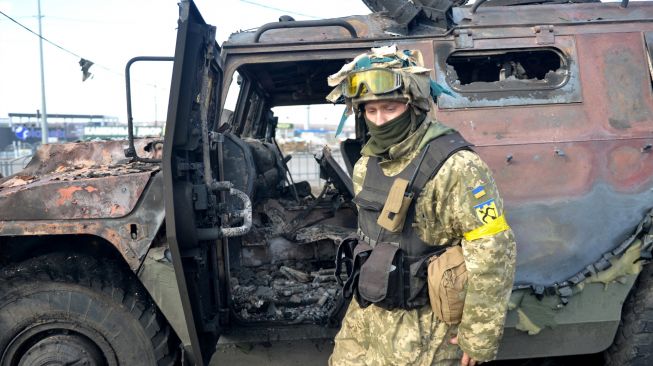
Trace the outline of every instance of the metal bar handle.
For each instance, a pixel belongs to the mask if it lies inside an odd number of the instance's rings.
[[[312,27],[335,26],[344,28],[349,31],[352,38],[358,38],[356,30],[350,23],[340,19],[334,19],[330,20],[297,21],[278,22],[265,24],[258,29],[254,37],[254,43],[258,43],[260,38],[263,33],[269,30],[274,29],[295,28]]]
[[[138,56],[129,60],[126,65],[125,70],[126,93],[127,103],[127,112],[128,134],[129,145],[127,150],[125,152],[126,157],[133,158],[138,161],[151,162],[160,162],[160,159],[146,159],[138,157],[134,144],[133,118],[132,114],[131,91],[131,86],[130,69],[133,63],[140,61],[174,61],[174,57],[164,56]]]
[[[236,212],[232,215],[243,219],[243,225],[236,227],[227,227],[201,228],[197,229],[198,239],[203,241],[208,240],[214,240],[226,237],[232,237],[245,235],[250,229],[252,225],[252,205],[250,200],[246,193],[234,188],[229,188],[229,194],[238,197],[243,203],[243,209]],[[230,186],[229,182],[222,182],[227,184],[224,186]]]

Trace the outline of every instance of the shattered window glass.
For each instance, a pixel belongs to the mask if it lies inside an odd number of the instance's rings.
[[[513,90],[555,89],[560,87],[566,83],[569,77],[567,62],[563,54],[555,49],[541,49],[534,49],[467,51],[454,52],[446,59],[446,78],[449,85],[458,92],[491,92]]]

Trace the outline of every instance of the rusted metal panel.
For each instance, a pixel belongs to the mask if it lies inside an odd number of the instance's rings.
[[[363,40],[380,36],[390,37],[390,34],[385,33],[385,30],[397,26],[397,23],[386,17],[376,14],[372,14],[368,16],[354,16],[339,18],[352,25],[355,29],[357,34],[357,38],[353,38],[351,34],[344,28],[337,26],[327,26],[311,28],[311,31],[304,31],[298,28],[280,29],[274,29],[267,31],[261,35],[259,41],[255,43],[255,32],[241,32],[232,34],[229,39],[223,46],[227,47],[239,44],[256,43],[261,44],[299,42],[322,42],[332,40],[352,39],[352,41]]]
[[[536,36],[536,43],[541,45],[546,44],[555,44],[555,35],[554,26],[550,25],[539,25],[532,28]]]
[[[601,182],[608,184],[615,192],[630,193],[640,193],[647,190],[653,179],[653,154],[643,149],[653,142],[653,137],[646,139],[635,139],[608,141],[563,142],[526,145],[480,146],[475,148],[492,169],[501,189],[502,195],[508,202],[516,202],[545,200],[549,202],[567,200],[571,197],[588,194],[594,184]]]
[[[554,26],[554,32],[539,33],[539,38],[548,42],[559,35],[581,34],[587,32],[612,32],[635,31],[651,26],[646,24],[653,16],[653,7],[645,3],[632,3],[625,9],[620,7],[618,3],[585,3],[587,4],[543,5],[530,5],[510,7],[510,11],[506,11],[504,7],[480,7],[476,14],[470,14],[470,8],[453,8],[453,20],[456,25],[459,43],[467,47],[480,38],[495,39],[503,37],[532,37],[537,45],[537,36],[534,32],[534,27],[548,30],[550,26]],[[368,15],[337,18],[346,21],[355,28],[358,38],[353,39],[347,30],[335,26],[314,28],[309,32],[299,32],[295,29],[275,29],[265,32],[260,38],[259,43],[254,43],[256,31],[247,31],[232,34],[224,45],[223,59],[229,54],[241,52],[239,49],[256,48],[257,52],[275,52],[268,47],[283,45],[288,47],[284,51],[298,51],[307,46],[314,48],[317,43],[321,49],[342,48],[344,44],[338,42],[346,41],[350,45],[354,45],[372,40],[385,40],[390,43],[404,39],[423,39],[444,38],[454,41],[454,34],[450,32],[439,33],[437,28],[417,27],[408,35],[402,35],[392,32],[399,27],[398,23],[381,13],[373,13]]]
[[[586,144],[575,143],[559,144],[547,144],[532,145],[477,147],[475,149],[492,169],[495,177],[501,189],[502,195],[507,202],[520,203],[524,201],[547,200],[556,200],[587,193],[590,184],[597,175],[594,155],[596,151]],[[556,174],[547,174],[554,171]]]
[[[25,187],[18,186],[3,189],[0,198],[0,217],[4,220],[72,220],[101,217],[112,218],[124,216],[132,211],[152,173],[147,171],[142,173],[134,173],[117,176],[109,176],[102,178],[83,178],[72,181],[63,180],[59,175],[51,176],[49,181],[40,180]],[[18,179],[26,178],[19,175]],[[40,196],[42,199],[33,199]]]
[[[578,57],[583,71],[580,75],[583,103],[562,104],[552,103],[548,105],[504,108],[455,109],[457,110],[441,109],[436,113],[439,119],[460,129],[464,135],[479,145],[507,145],[515,143],[533,143],[583,140],[650,136],[651,126],[653,122],[653,103],[651,87],[646,66],[641,34],[621,33],[622,34],[584,35],[575,37]],[[618,50],[625,54],[620,56],[613,50]],[[626,63],[625,59],[633,62]]]
[[[437,111],[438,119],[458,129],[468,139],[477,145],[476,149],[491,168],[505,201],[507,217],[517,237],[518,249],[516,283],[548,285],[562,281],[577,273],[579,269],[594,262],[625,239],[653,204],[653,156],[650,152],[653,141],[653,97],[642,32],[577,34],[568,46],[576,49],[574,58],[578,60],[579,78],[582,89],[582,102],[489,108],[441,109]],[[475,47],[485,41],[501,48],[506,39],[475,40]],[[556,35],[555,42],[565,37]]]
[[[454,22],[464,27],[477,27],[501,25],[506,26],[532,25],[581,24],[604,24],[622,21],[626,22],[649,21],[653,16],[653,7],[645,3],[631,2],[627,8],[622,8],[618,2],[611,3],[595,3],[571,4],[562,6],[558,4],[542,5],[529,5],[510,7],[510,11],[506,11],[506,7],[479,7],[476,14],[470,14],[470,8],[457,7],[453,9]]]
[[[124,141],[109,141],[45,145],[41,148],[23,171],[0,180],[0,236],[32,236],[84,234],[102,237],[118,249],[132,269],[136,270],[163,222],[164,213],[161,177],[159,164],[149,163],[133,163],[124,157]],[[152,144],[155,140],[138,140],[136,147],[140,156],[154,158],[158,151]]]
[[[0,220],[74,220],[99,217],[112,218],[124,216],[133,210],[152,174],[159,170],[159,164],[133,163],[124,157],[123,148],[124,142],[118,141],[94,142],[46,145],[40,149],[24,170],[12,176],[0,180]],[[144,151],[144,147],[151,141],[140,141],[139,146],[142,153],[152,155],[154,151],[148,152]]]
[[[132,211],[127,215],[120,218],[110,219],[100,217],[91,219],[67,220],[63,218],[47,220],[0,220],[0,236],[50,236],[75,234],[80,235],[86,234],[104,238],[118,250],[133,270],[137,269],[163,223],[165,213],[163,203],[163,189],[161,173],[153,175],[151,182],[145,188],[141,198]]]
[[[603,253],[611,250],[625,239],[653,204],[653,157],[645,147],[653,142],[653,137],[647,138],[606,140],[522,145],[484,146],[475,148],[493,170],[495,179],[504,199],[508,220],[516,235],[518,248],[516,283],[548,285],[566,280],[580,269],[598,260]]]
[[[588,121],[597,121],[593,123],[587,123],[587,130],[592,126],[595,130],[594,135],[600,131],[603,135],[638,136],[650,134],[653,121],[653,94],[647,66],[647,59],[641,33],[600,34],[582,35],[577,37],[579,56],[583,63],[583,85],[591,86],[585,93]]]

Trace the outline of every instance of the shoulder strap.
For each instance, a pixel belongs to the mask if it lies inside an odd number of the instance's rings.
[[[427,145],[430,145],[429,150],[424,157],[424,160],[420,166],[412,186],[412,189],[416,197],[417,197],[426,184],[436,175],[446,160],[455,153],[461,150],[467,150],[472,151],[472,144],[467,141],[457,132],[442,135],[430,141]],[[419,162],[414,160],[409,166],[413,166],[411,170],[416,169]]]
[[[447,159],[456,152],[462,150],[471,150],[472,144],[467,141],[457,132],[451,133],[439,136],[427,143],[423,149],[429,148],[425,155],[420,154],[410,163],[396,176],[408,180],[415,176],[411,186],[411,190],[417,197],[421,191],[431,178],[435,176]],[[382,171],[379,165],[379,157],[371,156],[368,160],[366,168],[366,175],[363,184],[363,188],[355,198],[354,202],[360,205],[368,205],[373,209],[379,211],[386,198],[393,181],[395,177],[387,177]],[[416,175],[414,172],[419,168]],[[422,156],[424,160],[420,163]]]

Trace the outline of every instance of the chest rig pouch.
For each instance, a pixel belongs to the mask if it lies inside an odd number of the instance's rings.
[[[471,150],[471,144],[463,139],[457,132],[437,137],[426,145],[419,156],[410,163],[397,176],[389,177],[384,174],[379,165],[379,159],[373,156],[368,159],[366,175],[361,192],[353,200],[358,206],[359,226],[357,238],[349,238],[343,241],[339,247],[336,262],[336,276],[338,280],[344,264],[349,276],[343,287],[343,295],[348,298],[354,296],[361,307],[365,307],[371,304],[390,310],[395,308],[412,309],[420,307],[428,303],[428,292],[426,284],[426,275],[429,258],[444,251],[448,245],[439,246],[429,245],[421,240],[412,226],[415,220],[415,202],[424,187],[437,173],[446,159],[459,150]]]

